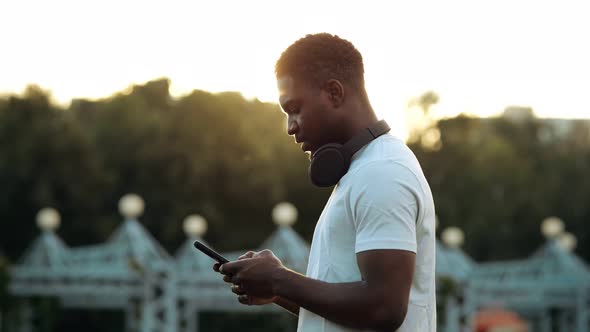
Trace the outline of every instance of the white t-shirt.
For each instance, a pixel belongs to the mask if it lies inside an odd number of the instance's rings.
[[[333,283],[362,281],[355,254],[363,251],[377,249],[400,249],[416,253],[416,260],[407,313],[403,325],[396,331],[411,332],[436,332],[435,263],[435,214],[432,194],[418,162],[411,150],[400,140],[389,134],[385,134],[372,141],[354,155],[348,172],[335,187],[317,223],[314,233],[306,276],[311,278]],[[359,330],[343,327],[302,308],[299,313],[298,332],[350,332]]]

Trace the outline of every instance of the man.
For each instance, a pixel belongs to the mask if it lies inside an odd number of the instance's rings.
[[[403,142],[387,133],[372,140],[353,155],[348,171],[340,178],[316,225],[306,276],[301,275],[287,268],[268,250],[246,253],[237,261],[214,266],[232,286],[240,302],[247,305],[278,304],[299,316],[298,331],[316,331],[327,332],[364,330],[418,332],[436,330],[435,274],[435,215],[432,195],[416,158]],[[364,69],[361,55],[350,42],[329,34],[306,35],[285,50],[275,66],[281,105],[288,118],[288,132],[313,157],[319,148],[331,143],[344,144],[376,124],[378,120],[371,107],[364,86]]]

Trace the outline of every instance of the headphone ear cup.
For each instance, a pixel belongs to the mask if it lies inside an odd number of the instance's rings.
[[[343,148],[342,144],[331,143],[323,146],[315,152],[312,158],[309,169],[309,175],[313,184],[320,187],[327,187],[335,185],[348,170],[350,163],[350,158]]]

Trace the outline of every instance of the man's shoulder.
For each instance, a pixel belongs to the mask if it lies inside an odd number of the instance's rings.
[[[362,149],[357,155],[353,156],[351,167],[352,169],[359,168],[366,165],[373,164],[386,166],[395,163],[408,166],[409,167],[414,167],[418,165],[415,155],[403,141],[391,135],[386,134],[377,138]]]
[[[391,197],[400,193],[405,193],[422,198],[429,190],[428,185],[418,161],[412,151],[400,140],[390,135],[384,137],[380,137],[367,146],[363,153],[352,163],[349,171],[341,181],[342,190],[349,192],[354,197],[369,196],[374,199],[376,194]]]
[[[422,171],[418,161],[414,154],[404,142],[397,138],[391,135],[382,135],[364,148],[359,155],[354,158],[349,171],[352,177],[360,177],[367,176],[371,178],[378,176],[385,176],[388,178],[396,178],[406,175],[420,178]]]

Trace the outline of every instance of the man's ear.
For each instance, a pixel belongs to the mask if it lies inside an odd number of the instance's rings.
[[[330,79],[324,83],[324,91],[328,94],[328,97],[334,108],[341,106],[344,102],[345,94],[344,87],[340,81],[335,79]]]

